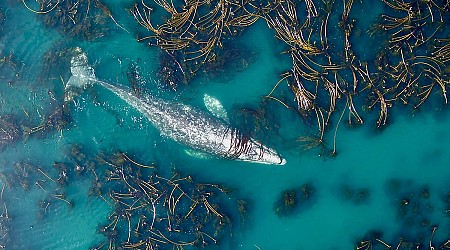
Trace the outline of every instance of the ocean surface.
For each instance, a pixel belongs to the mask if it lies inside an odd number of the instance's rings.
[[[136,209],[122,215],[113,236],[102,235],[101,228],[114,221],[114,211],[121,211],[110,197],[112,192],[127,193],[125,184],[102,184],[103,196],[96,195],[93,186],[105,180],[106,171],[119,151],[140,164],[155,166],[157,170],[134,165],[125,174],[141,169],[143,178],[153,174],[170,180],[177,172],[181,177],[190,175],[196,183],[218,184],[231,190],[223,194],[221,188],[213,189],[218,195],[211,198],[229,218],[229,225],[218,234],[214,231],[217,224],[205,226],[202,238],[209,244],[183,245],[184,249],[355,249],[367,240],[376,249],[385,249],[381,241],[395,248],[402,241],[412,243],[400,245],[407,250],[421,243],[421,249],[430,249],[430,239],[437,250],[450,238],[450,113],[438,87],[433,90],[428,100],[418,110],[406,105],[396,105],[389,110],[388,125],[381,129],[376,126],[379,110],[359,111],[365,121],[362,126],[349,126],[343,121],[336,130],[336,156],[330,157],[318,147],[307,150],[297,138],[312,134],[313,126],[303,119],[295,107],[294,96],[284,81],[273,93],[293,108],[288,109],[275,100],[265,98],[280,79],[280,75],[293,67],[285,43],[280,41],[264,20],[260,19],[236,36],[223,40],[235,49],[234,54],[216,71],[199,70],[187,83],[178,83],[176,88],[165,83],[161,63],[169,58],[166,52],[139,39],[146,30],[137,23],[130,11],[138,1],[112,0],[102,2],[103,10],[92,1],[90,23],[79,26],[90,31],[76,33],[73,23],[80,21],[57,15],[73,15],[52,10],[55,0],[44,4],[44,11],[38,14],[40,0],[2,0],[0,7],[0,127],[15,135],[13,140],[0,144],[0,214],[0,245],[8,249],[92,249],[96,247],[120,249],[138,237],[133,232],[143,211]],[[98,79],[117,85],[135,88],[129,83],[132,78],[143,95],[154,95],[169,101],[191,105],[208,112],[202,100],[205,94],[218,99],[227,112],[232,124],[278,151],[288,162],[282,166],[257,164],[194,153],[160,133],[145,117],[108,90],[96,85],[89,88],[69,102],[64,102],[64,87],[70,76],[71,51],[77,46],[86,53]],[[352,47],[364,60],[373,61],[381,45],[367,35],[367,29],[386,8],[382,2],[372,4],[355,1],[351,16],[356,19],[360,36],[351,38]],[[346,101],[339,103],[324,137],[328,150],[333,148],[335,129]],[[178,236],[161,222],[160,232],[184,242],[193,235],[194,221],[183,225],[187,236]],[[338,13],[330,16],[329,41],[336,39]],[[164,23],[166,18],[155,2],[145,1],[156,9],[154,23]],[[171,217],[163,203],[155,213],[158,218]],[[157,249],[178,249],[168,240],[161,240]],[[214,213],[202,207],[197,216],[215,217]],[[342,13],[342,3],[336,3],[335,12]],[[199,187],[187,181],[185,190]],[[449,24],[448,13],[444,25]],[[166,195],[172,188],[161,192]],[[142,245],[134,249],[147,249]],[[80,6],[88,1],[79,1]]]

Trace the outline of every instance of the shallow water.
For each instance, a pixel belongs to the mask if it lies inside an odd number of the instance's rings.
[[[219,183],[234,189],[231,201],[237,198],[245,200],[249,203],[243,224],[234,215],[233,228],[217,245],[209,245],[206,249],[351,249],[371,230],[382,232],[382,239],[396,246],[401,237],[428,244],[433,225],[439,226],[433,241],[442,243],[450,238],[449,198],[450,118],[448,108],[429,104],[414,112],[409,108],[399,106],[391,110],[389,126],[382,130],[374,129],[378,111],[360,113],[367,120],[363,126],[355,128],[340,124],[336,139],[338,154],[333,158],[319,156],[319,150],[305,151],[295,143],[295,138],[310,130],[297,113],[275,102],[262,102],[279,78],[279,74],[291,68],[290,57],[281,53],[286,49],[262,20],[245,30],[235,41],[244,49],[248,65],[239,70],[227,69],[225,75],[215,76],[200,74],[174,92],[162,83],[157,73],[161,53],[158,49],[136,41],[139,27],[126,10],[133,6],[127,1],[118,0],[107,2],[116,20],[131,33],[125,32],[106,17],[106,25],[109,29],[104,36],[93,40],[70,38],[57,30],[44,25],[40,16],[27,10],[19,0],[0,2],[1,9],[5,14],[4,28],[0,31],[0,50],[2,57],[11,54],[14,65],[4,62],[0,67],[0,115],[15,114],[15,120],[32,127],[39,125],[43,118],[62,104],[64,83],[70,76],[67,54],[51,55],[52,62],[45,61],[45,54],[79,46],[87,53],[99,79],[128,87],[127,71],[132,63],[138,65],[144,91],[166,99],[185,103],[204,109],[203,98],[205,93],[218,99],[228,112],[232,123],[246,130],[242,108],[253,109],[264,107],[268,115],[269,127],[255,136],[276,150],[288,160],[286,166],[271,166],[213,158],[201,159],[188,156],[184,147],[163,136],[140,114],[107,90],[96,86],[77,97],[69,107],[72,121],[60,131],[37,133],[6,146],[0,153],[0,172],[10,174],[15,163],[28,162],[34,169],[32,179],[42,184],[43,190],[32,181],[27,191],[17,184],[10,186],[2,179],[3,190],[1,199],[10,218],[8,247],[12,249],[87,249],[104,241],[104,237],[98,233],[98,227],[112,211],[111,207],[99,197],[87,196],[92,177],[72,175],[68,185],[63,188],[56,185],[35,169],[39,168],[54,178],[58,175],[52,167],[53,162],[72,162],[69,151],[72,144],[82,145],[88,155],[111,154],[120,151],[135,156],[141,163],[154,163],[164,176],[173,168],[204,183]],[[353,18],[361,19],[361,37],[354,47],[368,60],[373,59],[377,49],[363,32],[384,7],[363,5],[361,14],[354,14]],[[281,217],[275,213],[275,204],[285,190],[301,188],[305,183],[315,189],[310,198],[301,203],[289,214]],[[56,193],[65,193],[72,206],[51,197]],[[37,204],[49,196],[52,203],[42,212]],[[276,90],[288,100],[293,99],[286,86]],[[399,211],[405,198],[411,205],[403,216]],[[333,143],[334,125],[326,135],[329,146]],[[437,104],[441,95],[436,91],[433,95]],[[119,233],[126,234],[128,229],[123,227]],[[338,116],[331,121],[337,123]]]

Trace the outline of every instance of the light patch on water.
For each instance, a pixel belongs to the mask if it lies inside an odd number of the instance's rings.
[[[223,106],[218,99],[215,98],[207,94],[204,94],[203,101],[204,99],[204,103],[208,111],[209,111],[215,116],[220,119],[224,120],[225,122],[229,123],[229,119],[226,111]]]

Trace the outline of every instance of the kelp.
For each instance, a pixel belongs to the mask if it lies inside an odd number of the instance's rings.
[[[92,249],[114,248],[133,249],[139,248],[154,249],[165,248],[182,249],[187,246],[204,247],[208,245],[218,245],[232,233],[231,228],[232,218],[243,217],[246,212],[244,201],[228,198],[230,190],[217,184],[197,182],[191,175],[184,176],[174,170],[168,178],[160,175],[155,164],[146,164],[140,163],[131,155],[121,152],[107,155],[101,154],[93,158],[86,155],[81,147],[75,146],[71,149],[72,158],[84,169],[92,174],[92,185],[88,195],[99,197],[110,206],[111,210],[105,222],[101,222],[98,227],[98,232],[105,237],[105,241]]]
[[[31,12],[38,15],[45,25],[49,27],[54,28],[70,38],[76,38],[86,40],[93,40],[104,36],[110,32],[109,20],[112,20],[119,28],[124,29],[121,25],[117,23],[108,7],[99,0],[59,0],[39,1],[22,0],[23,5]]]
[[[407,249],[411,250],[416,249],[422,249],[422,245],[427,249],[450,249],[450,238],[442,242],[435,242],[434,238],[435,234],[438,229],[438,226],[432,226],[430,230],[429,237],[427,241],[423,243],[423,239],[405,238],[401,238],[393,243],[389,243],[382,239],[383,234],[379,231],[372,231],[367,233],[356,245],[355,249],[358,250],[384,249],[397,249],[395,250]]]
[[[215,64],[220,64],[220,60],[225,60],[229,52],[226,49],[222,51],[225,43],[225,39],[238,35],[244,28],[251,25],[258,20],[259,16],[248,11],[255,8],[249,6],[244,8],[242,2],[238,1],[219,0],[217,1],[188,1],[182,6],[177,6],[164,0],[165,1],[154,1],[151,3],[144,1],[136,4],[133,8],[132,13],[138,23],[147,30],[147,35],[141,35],[138,40],[158,47],[172,56],[172,64],[179,66],[184,79],[189,79],[196,75],[199,70],[205,65],[209,65],[211,67]],[[151,17],[154,10],[151,4],[159,7],[166,11],[169,16],[166,22],[160,25],[155,25]],[[168,84],[176,84],[187,81],[177,82],[173,81]]]

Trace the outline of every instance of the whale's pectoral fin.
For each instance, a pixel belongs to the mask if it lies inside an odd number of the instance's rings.
[[[208,95],[209,94],[204,94],[204,98],[203,98],[205,106],[206,106],[207,110],[211,112],[212,114],[218,118],[223,120],[228,123],[229,123],[229,121],[227,113],[220,101],[215,98]]]
[[[76,96],[83,92],[85,88],[92,85],[96,80],[96,78],[94,70],[88,63],[87,55],[78,47],[74,49],[74,55],[71,60],[71,73],[72,75],[67,82],[65,86],[65,101],[70,101]]]
[[[185,149],[184,152],[189,156],[194,157],[192,158],[203,159],[210,159],[211,157],[211,155],[210,154],[199,151],[192,149]]]

